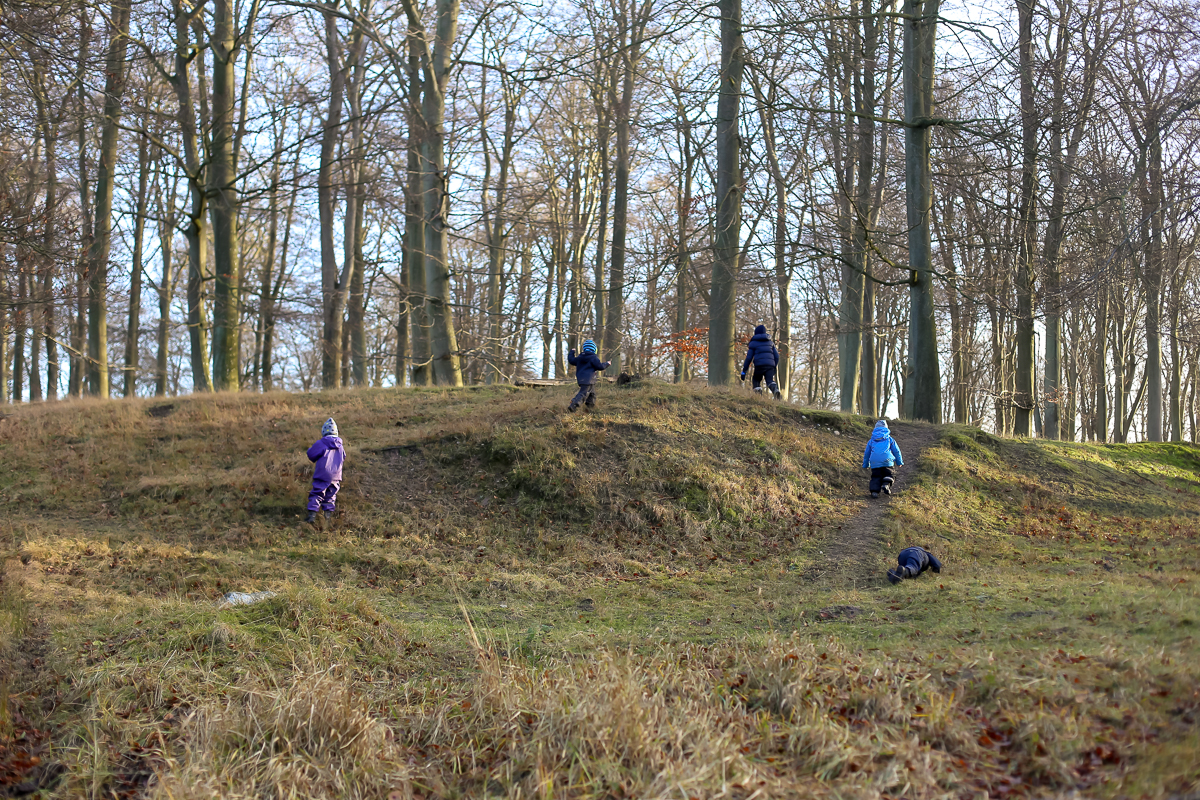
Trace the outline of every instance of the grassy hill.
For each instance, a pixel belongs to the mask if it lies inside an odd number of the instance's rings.
[[[656,385],[603,392],[597,412],[566,415],[567,389],[374,390],[79,403],[18,408],[0,421],[0,556],[0,794],[18,783],[47,797],[850,797],[1037,796],[1081,790],[1089,797],[1181,797],[1200,788],[1200,646],[1196,643],[1200,557],[1200,449],[1178,445],[1077,445],[1000,440],[975,430],[943,427],[890,501],[878,543],[846,558],[844,536],[868,502],[858,464],[870,421],[774,404],[746,394]],[[303,452],[332,414],[349,446],[338,517],[316,528],[301,523],[311,470]],[[882,573],[899,548],[924,543],[947,563],[945,571],[892,587]],[[221,607],[225,592],[268,590],[276,596],[251,606]]]

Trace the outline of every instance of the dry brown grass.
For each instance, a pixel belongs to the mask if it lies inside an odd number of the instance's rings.
[[[415,698],[399,713],[400,739],[420,760],[414,767],[414,784],[434,796],[482,796],[486,793],[514,798],[909,797],[972,796],[980,792],[1025,793],[1073,779],[1080,721],[1060,707],[1030,709],[1015,691],[1003,706],[987,710],[923,661],[864,656],[834,641],[818,644],[774,637],[763,646],[670,647],[648,655],[609,651],[537,667],[504,661],[493,651],[481,650],[478,675],[466,691],[452,688]]]
[[[344,682],[324,672],[316,675],[297,675],[289,685],[273,690],[233,689],[227,701],[199,708],[184,720],[180,732],[181,753],[164,757],[148,796],[154,800],[196,800],[221,797],[230,800],[298,800],[302,798],[335,797],[350,800],[410,799],[407,770],[391,729],[373,715]]]

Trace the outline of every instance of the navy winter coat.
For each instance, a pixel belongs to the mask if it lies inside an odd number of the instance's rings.
[[[758,325],[755,330],[755,334],[748,343],[748,352],[742,368],[742,373],[746,373],[751,363],[758,367],[774,367],[778,365],[779,359],[779,352],[772,342],[763,325]]]
[[[862,468],[871,468],[890,467],[903,464],[902,454],[895,440],[891,437],[889,429],[884,421],[880,420],[876,425],[871,438],[865,447]]]
[[[570,365],[576,367],[576,376],[578,385],[592,385],[597,381],[596,372],[602,372],[610,366],[610,362],[601,362],[597,355],[592,353],[584,353],[576,356],[574,349],[568,351],[568,361]]]
[[[930,552],[918,546],[903,549],[898,556],[899,565],[911,571],[910,577],[914,577],[931,568],[935,573],[940,573],[942,566],[941,562]]]

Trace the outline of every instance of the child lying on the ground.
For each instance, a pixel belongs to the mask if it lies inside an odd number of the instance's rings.
[[[873,498],[877,498],[881,490],[887,494],[891,495],[891,487],[894,480],[894,467],[902,466],[904,462],[900,449],[892,436],[885,420],[879,419],[876,424],[871,438],[868,442],[864,451],[862,467],[871,469],[870,493]]]
[[[315,522],[318,510],[323,510],[326,518],[331,518],[335,509],[336,498],[342,479],[342,470],[345,458],[345,452],[342,440],[339,436],[336,422],[330,417],[323,425],[321,431],[321,438],[308,449],[307,454],[310,461],[314,462],[314,474],[307,509],[306,522],[311,523]]]
[[[940,574],[942,564],[934,555],[924,548],[919,546],[912,546],[901,551],[898,556],[898,568],[888,569],[887,576],[889,581],[894,584],[904,579],[915,578],[928,569],[932,569],[936,573]]]

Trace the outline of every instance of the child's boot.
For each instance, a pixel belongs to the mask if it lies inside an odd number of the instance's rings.
[[[578,408],[578,404],[573,402],[567,408],[569,413],[574,413]]]
[[[893,478],[884,478],[882,485],[882,490],[884,494],[891,495],[891,487],[893,482]]]
[[[894,568],[887,571],[887,578],[891,584],[897,584],[906,577],[901,569]]]
[[[326,521],[332,520],[334,513],[333,509],[327,509],[323,511]]]
[[[317,512],[314,510],[309,510],[305,519],[306,523],[315,525],[317,520]]]

